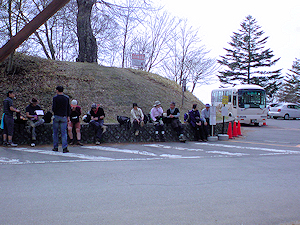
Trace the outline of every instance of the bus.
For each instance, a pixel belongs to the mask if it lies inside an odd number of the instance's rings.
[[[215,106],[217,111],[221,112],[222,107],[225,106],[228,110],[228,116],[241,123],[246,124],[258,125],[262,125],[266,122],[268,109],[266,107],[266,94],[265,90],[261,87],[257,85],[237,85],[230,88],[221,88],[212,90],[211,94],[211,98],[212,106]],[[228,104],[222,104],[223,96],[228,96]]]

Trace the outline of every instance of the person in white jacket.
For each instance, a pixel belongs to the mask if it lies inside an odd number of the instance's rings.
[[[163,110],[159,101],[155,101],[154,107],[151,110],[150,115],[154,125],[155,125],[155,135],[156,141],[162,140],[160,141],[165,141],[165,137],[164,136],[165,132],[163,120],[162,121],[163,115]]]
[[[131,111],[131,121],[133,125],[135,135],[137,136],[139,135],[139,131],[140,127],[142,127],[144,124],[144,115],[142,111],[138,106],[137,103],[133,103],[133,107]]]

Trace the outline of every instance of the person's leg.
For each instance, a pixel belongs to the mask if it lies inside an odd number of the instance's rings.
[[[199,126],[199,132],[201,140],[206,141],[207,139],[206,133],[205,130],[204,123],[201,123],[201,126]]]
[[[74,140],[73,133],[73,126],[74,124],[70,121],[69,123],[68,121],[68,126],[67,126],[69,138],[70,140],[70,144],[73,144],[74,143],[73,140],[74,142],[73,138]]]
[[[53,149],[54,151],[58,151],[58,130],[60,121],[59,120],[58,116],[54,116],[53,123]]]
[[[33,122],[32,129],[32,140],[36,140],[36,127],[37,127],[43,124],[44,122],[44,120],[42,119],[39,120],[35,122]]]
[[[134,120],[133,123],[133,129],[136,136],[139,134],[139,130],[140,126],[137,120]]]
[[[160,140],[159,136],[160,126],[159,124],[155,124],[155,140],[158,141]]]
[[[60,127],[61,131],[62,143],[62,147],[65,153],[65,149],[66,150],[68,146],[67,137],[67,117],[62,117],[61,120]]]
[[[96,123],[99,124],[97,126],[97,130],[96,137],[99,142],[101,142],[102,138],[103,131],[102,128],[103,124],[103,120]]]
[[[13,117],[8,116],[5,118],[6,122],[5,126],[7,127],[8,142],[8,146],[9,145],[13,147],[18,146],[12,142],[13,135],[14,129],[14,121]]]
[[[75,125],[76,133],[77,141],[77,145],[82,145],[81,142],[81,130],[80,132],[81,128],[80,122],[77,122]]]
[[[165,131],[164,124],[160,124],[160,137],[162,141],[165,141]]]

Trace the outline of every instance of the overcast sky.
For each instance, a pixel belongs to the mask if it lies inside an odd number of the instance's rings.
[[[199,27],[199,33],[204,45],[211,51],[210,56],[218,58],[225,54],[224,47],[229,47],[228,42],[231,42],[231,36],[240,29],[240,25],[247,15],[251,15],[256,19],[257,23],[265,33],[264,35],[269,37],[266,46],[272,50],[276,58],[281,57],[278,63],[273,67],[274,69],[283,68],[283,74],[286,74],[288,68],[290,69],[295,58],[300,58],[300,0],[287,0],[283,1],[265,0],[249,0],[247,1],[241,0],[167,0],[152,0],[159,2],[161,5],[165,5],[165,10],[169,12],[174,16],[188,19],[190,25],[195,28]],[[209,87],[199,87],[194,94],[205,103],[210,103],[210,92],[212,88],[218,87],[218,83]]]

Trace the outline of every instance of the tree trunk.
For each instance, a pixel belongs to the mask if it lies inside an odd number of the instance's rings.
[[[79,45],[79,54],[77,60],[77,61],[82,62],[88,62],[90,63],[97,62],[97,46],[96,39],[93,34],[93,32],[91,26],[91,14],[92,8],[96,1],[97,0],[77,0],[78,9],[77,22],[77,33]]]

